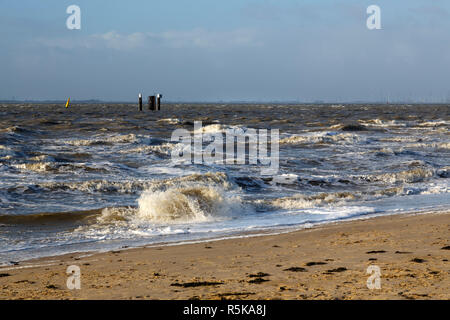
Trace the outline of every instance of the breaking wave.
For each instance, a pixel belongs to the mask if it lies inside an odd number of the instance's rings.
[[[314,132],[301,135],[296,135],[280,139],[280,144],[286,144],[290,145],[301,144],[354,144],[360,142],[363,138],[356,134],[349,133],[329,132]]]
[[[173,125],[177,124],[181,124],[183,122],[179,120],[181,119],[175,118],[164,118],[166,119],[161,119],[157,120],[158,123],[173,124]]]
[[[17,134],[17,133],[22,134],[29,134],[33,133],[33,131],[23,128],[19,126],[10,126],[12,127],[3,128],[5,129],[0,129],[0,132],[4,133]]]
[[[406,125],[405,123],[399,122],[396,120],[390,120],[374,119],[370,119],[368,120],[359,120],[358,122],[364,125],[366,125],[376,127],[405,127]]]
[[[207,221],[217,217],[229,216],[234,212],[242,210],[242,204],[238,196],[229,197],[223,189],[216,188],[212,188],[208,186],[192,186],[194,187],[169,188],[168,190],[155,192],[149,191],[144,192],[138,200],[139,208],[137,212],[137,218],[155,222],[163,222],[167,223],[174,222],[196,222]]]
[[[197,130],[194,130],[194,133],[212,134],[217,133],[224,133],[228,132],[235,133],[239,133],[243,130],[245,132],[248,128],[244,126],[233,125],[215,124],[212,124],[204,126]]]
[[[148,185],[146,189],[138,198],[138,209],[128,208],[107,208],[103,210],[99,222],[105,223],[113,221],[151,222],[154,223],[180,223],[209,221],[213,219],[228,217],[243,211],[244,205],[240,197],[229,191],[230,183],[226,180],[226,175],[218,173],[208,173],[203,175],[198,174],[169,180],[153,182]]]
[[[83,164],[63,164],[52,162],[36,162],[34,163],[30,163],[14,164],[10,165],[15,168],[20,170],[31,171],[38,173],[69,173],[79,171],[90,172],[105,173],[109,171],[104,168],[96,167]]]
[[[145,190],[151,190],[155,191],[170,187],[177,186],[181,184],[198,183],[212,186],[216,186],[225,189],[231,188],[231,183],[225,173],[217,172],[215,173],[209,172],[204,174],[194,174],[185,176],[160,180],[142,180],[120,181],[97,180],[93,180],[81,182],[55,182],[41,183],[39,187],[54,191],[79,191],[87,193],[108,193],[131,194],[139,193]]]
[[[427,179],[432,177],[436,175],[436,170],[429,168],[416,168],[414,169],[391,173],[377,174],[372,175],[362,176],[360,178],[369,182],[373,182],[378,181],[385,183],[392,183],[390,184],[399,183],[413,183],[422,182]]]
[[[126,135],[120,135],[104,136],[96,137],[92,139],[84,139],[76,140],[78,139],[70,140],[64,140],[65,143],[70,145],[77,146],[83,146],[106,145],[120,144],[131,143],[136,143],[146,138],[135,134],[128,134]]]
[[[413,187],[401,186],[399,187],[393,187],[370,191],[339,192],[329,193],[322,193],[310,195],[298,194],[293,196],[278,198],[270,200],[259,200],[255,202],[256,206],[263,210],[271,210],[275,208],[289,210],[314,208],[326,206],[339,206],[346,205],[350,202],[366,200],[373,200],[390,197],[424,194],[437,194],[450,192],[449,186]]]
[[[123,154],[138,153],[154,153],[159,155],[168,156],[169,156],[171,152],[176,146],[176,144],[170,143],[164,143],[160,145],[150,145],[140,146],[135,148],[127,149],[120,150],[119,153]]]

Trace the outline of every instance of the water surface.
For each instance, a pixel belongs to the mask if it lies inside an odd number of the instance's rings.
[[[163,105],[160,112],[137,112],[137,105],[128,104],[75,104],[68,109],[56,104],[2,104],[0,108],[0,263],[76,251],[105,250],[127,246],[237,235],[251,231],[304,226],[314,223],[347,219],[368,215],[449,208],[450,105],[263,105],[191,104]],[[181,146],[169,140],[174,129],[181,128],[193,130],[193,121],[202,121],[206,136],[228,129],[280,129],[280,165],[278,175],[273,177],[261,176],[259,165],[183,164],[171,161],[171,152]]]

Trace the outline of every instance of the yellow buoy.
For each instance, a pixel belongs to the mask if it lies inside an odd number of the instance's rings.
[[[70,97],[69,97],[66,103],[65,107],[68,108],[70,104]]]

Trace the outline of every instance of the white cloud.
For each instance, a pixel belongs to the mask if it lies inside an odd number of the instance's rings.
[[[153,34],[154,37],[158,38],[166,44],[170,46],[179,48],[184,47],[192,47],[207,48],[211,49],[227,47],[252,46],[259,46],[263,44],[256,40],[256,35],[254,31],[246,29],[242,29],[220,32],[214,32],[203,29],[194,29],[194,30],[182,32],[176,31],[170,31],[164,32],[158,35]]]
[[[99,46],[101,47],[103,46],[109,48],[120,50],[128,50],[137,48],[142,46],[148,41],[147,36],[143,33],[134,33],[126,35],[120,34],[114,31],[112,31],[102,34],[96,34],[89,36],[89,41],[93,47]]]
[[[209,49],[213,50],[217,49],[243,47],[250,47],[261,46],[262,42],[257,40],[257,35],[255,31],[247,29],[240,29],[229,31],[211,31],[199,28],[187,31],[165,31],[160,33],[144,32],[139,32],[128,34],[123,34],[113,31],[101,34],[94,34],[86,36],[81,36],[74,38],[70,37],[64,38],[39,38],[34,41],[43,46],[65,49],[83,48],[87,49],[100,48],[106,48],[118,50],[133,50],[139,48],[155,46],[162,46],[172,48],[194,48]]]

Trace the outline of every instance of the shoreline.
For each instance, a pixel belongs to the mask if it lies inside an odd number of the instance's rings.
[[[308,228],[274,234],[242,236],[226,239],[199,240],[193,243],[154,245],[109,252],[82,252],[29,260],[14,266],[0,267],[0,299],[336,299],[450,299],[450,278],[448,269],[450,256],[448,236],[450,229],[450,210],[441,212],[402,214],[362,218],[323,224]],[[81,271],[81,290],[68,290],[66,270],[69,265],[78,265]],[[370,265],[380,266],[381,274],[381,289],[368,290],[366,283],[368,276],[366,268]]]
[[[69,252],[51,254],[19,260],[14,259],[12,264],[0,264],[0,270],[6,270],[24,267],[26,268],[42,266],[39,264],[33,264],[34,261],[45,261],[70,255],[85,256],[89,256],[106,253],[119,250],[122,251],[136,249],[146,248],[167,247],[183,245],[199,244],[209,242],[250,238],[257,237],[273,236],[305,230],[320,228],[332,225],[356,221],[373,219],[381,217],[396,216],[430,214],[428,213],[438,214],[447,212],[449,209],[431,209],[433,210],[407,211],[397,213],[393,212],[371,213],[356,216],[348,218],[321,221],[288,226],[276,227],[274,226],[257,228],[254,230],[243,230],[227,234],[217,235],[209,237],[201,237],[190,240],[167,241],[148,243],[134,246],[130,245],[123,245],[103,250],[76,250]],[[91,212],[105,209],[99,209],[83,211],[79,211],[79,213]],[[20,267],[16,266],[20,264]]]

